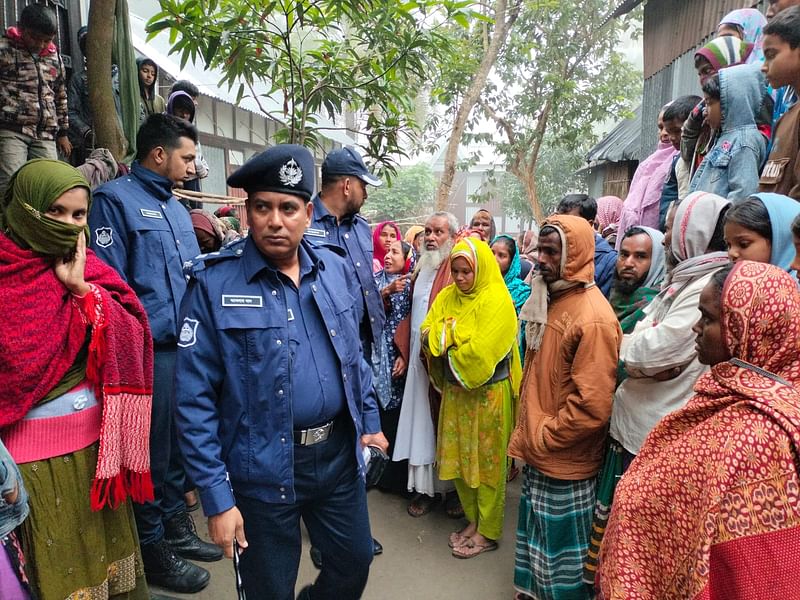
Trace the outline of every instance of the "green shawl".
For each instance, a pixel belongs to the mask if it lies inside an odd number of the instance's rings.
[[[83,233],[89,238],[88,226],[81,227],[59,222],[46,216],[47,211],[54,201],[67,191],[77,187],[85,187],[89,196],[89,207],[91,203],[90,185],[79,171],[65,162],[48,159],[34,159],[29,161],[11,177],[0,207],[0,228],[6,230],[13,241],[23,248],[28,248],[43,255],[62,257],[69,256],[76,248],[78,236]]]

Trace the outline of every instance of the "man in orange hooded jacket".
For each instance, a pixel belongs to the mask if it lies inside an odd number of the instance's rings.
[[[539,268],[532,281],[532,293],[519,318],[526,323],[526,341],[528,350],[521,388],[519,419],[509,445],[509,455],[526,463],[520,504],[514,584],[520,598],[591,598],[590,590],[582,581],[582,564],[588,547],[595,500],[596,476],[601,466],[607,426],[611,412],[617,364],[622,333],[613,310],[594,282],[594,235],[589,222],[579,216],[557,215],[545,220],[538,242]]]

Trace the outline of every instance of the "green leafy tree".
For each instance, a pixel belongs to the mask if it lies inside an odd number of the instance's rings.
[[[550,186],[543,176],[541,184],[538,177],[550,169],[538,169],[546,142],[551,149],[560,148],[573,154],[596,141],[595,124],[608,118],[625,115],[641,91],[641,74],[635,71],[619,51],[621,35],[639,35],[628,21],[610,18],[615,6],[604,0],[584,0],[580,3],[555,0],[527,0],[508,38],[494,71],[496,79],[491,80],[480,102],[484,114],[494,122],[504,140],[494,144],[506,160],[506,170],[515,176],[523,187],[537,222],[543,217],[543,204],[539,186]]]
[[[444,32],[448,26],[467,27],[472,14],[470,1],[397,0],[160,0],[161,11],[148,22],[150,36],[169,30],[172,51],[180,54],[183,65],[190,59],[225,70],[221,84],[238,89],[238,99],[247,94],[258,101],[264,114],[282,125],[276,141],[297,143],[321,148],[321,134],[332,127],[319,123],[320,114],[332,119],[350,112],[358,121],[342,128],[363,136],[365,152],[381,167],[395,171],[398,158],[405,155],[406,137],[418,131],[416,98],[436,61],[450,53],[449,38]],[[256,92],[255,82],[265,82],[269,89],[264,94]],[[269,109],[277,104],[281,109]]]
[[[506,11],[518,11],[510,23],[502,47],[477,101],[481,110],[471,111],[463,135],[457,132],[455,116],[478,71],[487,38],[477,34],[477,26],[470,32],[451,31],[458,54],[465,58],[454,63],[442,62],[432,88],[432,100],[445,110],[433,111],[427,123],[426,149],[437,146],[453,132],[462,144],[477,141],[491,144],[503,160],[505,170],[516,178],[523,190],[533,217],[539,221],[552,201],[553,189],[574,189],[579,186],[567,186],[556,162],[552,167],[538,165],[550,155],[570,159],[560,166],[566,176],[571,177],[577,157],[596,141],[595,124],[610,118],[623,118],[641,93],[641,77],[619,52],[621,37],[638,37],[637,13],[633,13],[628,20],[610,19],[615,4],[600,0],[585,0],[579,3],[556,0],[520,0],[520,5],[508,0]],[[496,125],[496,134],[485,134],[485,118]],[[525,217],[521,204],[515,214]]]
[[[435,178],[431,168],[426,164],[420,163],[413,166],[399,168],[395,178],[386,186],[374,189],[370,188],[368,198],[362,210],[362,214],[372,222],[391,220],[402,223],[421,222],[432,209],[435,187]]]

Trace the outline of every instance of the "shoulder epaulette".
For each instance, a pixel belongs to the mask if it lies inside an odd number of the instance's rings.
[[[183,266],[184,274],[188,276],[193,276],[207,267],[222,261],[241,257],[243,253],[245,239],[241,239],[230,243],[223,247],[218,251],[201,254],[194,258],[185,262]]]

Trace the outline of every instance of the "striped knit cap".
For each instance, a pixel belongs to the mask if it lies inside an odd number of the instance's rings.
[[[701,56],[708,60],[714,69],[718,71],[724,68],[744,63],[752,51],[754,46],[750,42],[745,42],[740,39],[733,36],[722,36],[714,39],[708,43],[695,53],[695,57]]]

